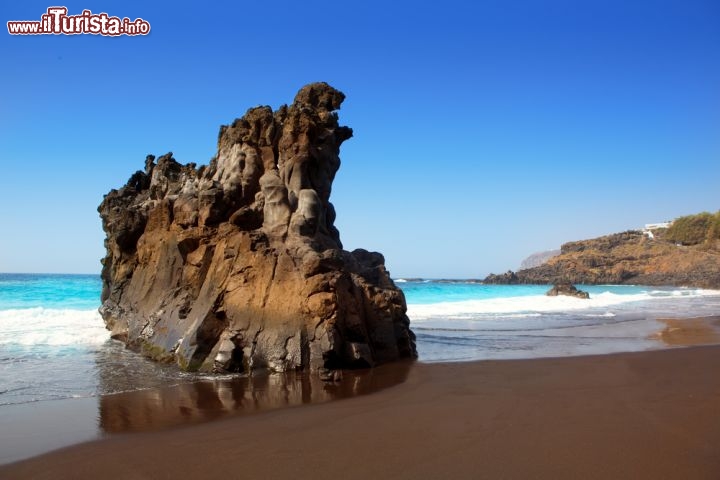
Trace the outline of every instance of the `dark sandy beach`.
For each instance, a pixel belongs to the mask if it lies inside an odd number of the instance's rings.
[[[611,479],[720,479],[720,346],[697,346],[647,352],[555,359],[436,364],[395,365],[383,367],[390,378],[407,377],[405,381],[371,394],[332,402],[258,412],[254,414],[152,432],[112,435],[105,439],[73,446],[25,461],[0,467],[0,478],[113,478],[134,479],[167,478],[265,478],[368,479],[372,478]],[[388,373],[400,369],[398,376]]]

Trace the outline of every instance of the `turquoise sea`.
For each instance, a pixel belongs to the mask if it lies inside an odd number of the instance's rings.
[[[405,294],[412,327],[417,336],[420,361],[433,362],[577,355],[661,348],[660,343],[648,337],[661,328],[657,317],[682,317],[720,314],[720,291],[634,286],[580,286],[590,292],[591,300],[544,296],[547,286],[503,286],[453,281],[396,279]],[[119,343],[111,340],[98,312],[101,284],[99,275],[60,275],[0,274],[0,406],[61,399],[87,397],[193,382],[204,376],[180,372],[171,366],[155,364],[126,349]]]
[[[598,354],[647,350],[665,347],[660,342],[650,337],[664,327],[657,319],[720,315],[720,291],[690,288],[619,285],[577,286],[590,293],[590,300],[562,296],[550,297],[545,295],[549,285],[484,285],[476,283],[448,281],[405,281],[397,279],[397,283],[405,292],[412,329],[416,333],[421,360],[429,362],[493,359],[514,359]]]
[[[179,372],[169,366],[155,364],[126,349],[118,342],[112,341],[97,310],[100,305],[101,281],[99,275],[0,274],[0,406],[72,398],[81,398],[170,385],[194,380],[195,375]]]

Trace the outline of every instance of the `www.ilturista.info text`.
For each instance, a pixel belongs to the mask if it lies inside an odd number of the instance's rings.
[[[106,13],[94,14],[89,10],[84,10],[78,15],[67,15],[67,7],[50,7],[41,17],[40,21],[7,21],[8,32],[13,35],[63,34],[67,35],[82,34],[89,34],[113,36],[127,35],[131,36],[138,35],[147,35],[150,31],[150,23],[140,18],[133,20],[111,16]]]

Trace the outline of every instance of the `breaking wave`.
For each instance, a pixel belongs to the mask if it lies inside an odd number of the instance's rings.
[[[0,310],[0,345],[9,346],[50,346],[54,347],[67,346],[93,346],[100,345],[109,339],[109,332],[105,329],[104,324],[97,310],[55,309],[39,307],[31,308]]]
[[[434,318],[461,319],[504,316],[510,318],[532,317],[547,314],[566,312],[581,314],[585,311],[594,312],[592,316],[614,316],[607,310],[611,307],[632,307],[632,304],[660,301],[664,299],[693,298],[716,296],[720,295],[719,291],[696,289],[675,289],[673,290],[651,290],[622,294],[605,291],[598,293],[591,293],[591,299],[582,299],[565,296],[551,297],[544,295],[513,296],[456,301],[444,301],[426,304],[408,304],[408,315],[414,322]]]

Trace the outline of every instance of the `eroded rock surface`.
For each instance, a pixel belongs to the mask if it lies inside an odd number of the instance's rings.
[[[106,195],[99,209],[107,239],[102,274],[103,285],[101,314],[114,337],[156,359],[177,362],[183,369],[215,371],[247,371],[261,367],[281,371],[309,368],[316,371],[365,366],[416,356],[415,338],[409,327],[404,296],[390,279],[381,254],[363,250],[343,251],[335,221],[335,210],[329,200],[333,179],[340,165],[339,147],[352,136],[352,129],[338,124],[337,112],[345,95],[323,82],[303,86],[290,106],[253,108],[230,125],[221,127],[217,153],[208,166],[180,165],[170,153],[160,157],[147,156],[144,171],[135,172],[125,186]]]

